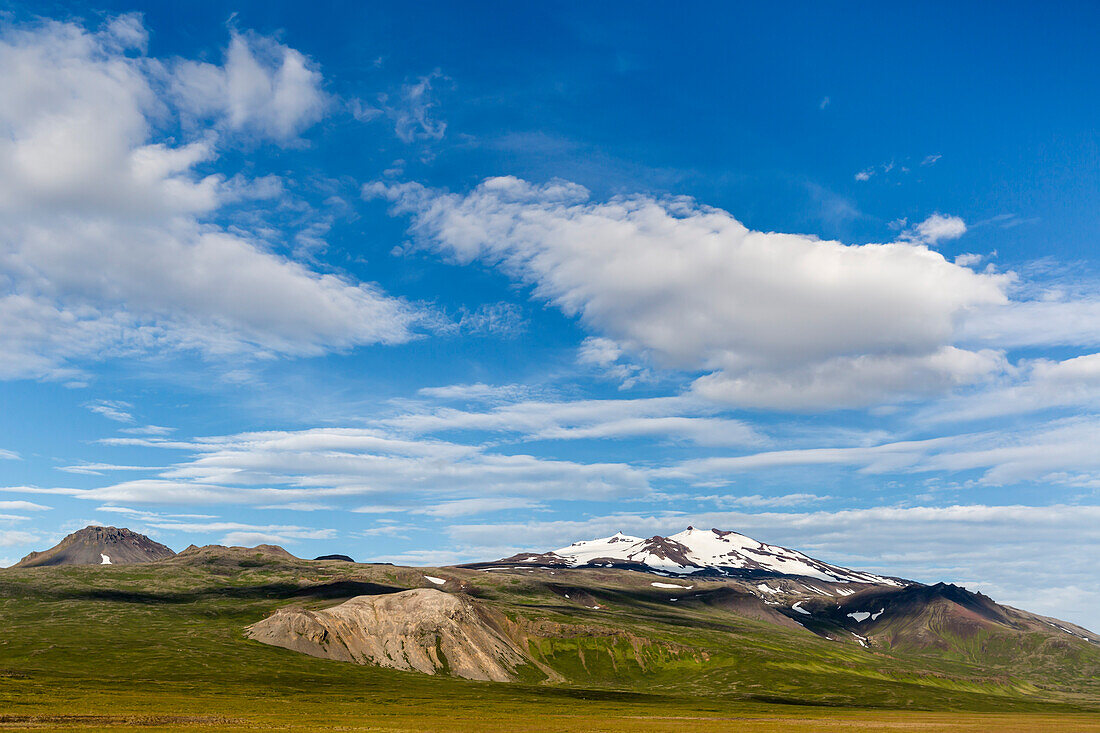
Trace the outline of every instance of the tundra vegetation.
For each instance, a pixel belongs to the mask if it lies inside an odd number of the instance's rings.
[[[617,569],[432,569],[300,560],[276,552],[202,547],[161,561],[142,564],[16,568],[0,571],[0,721],[4,729],[112,728],[183,729],[543,731],[564,730],[682,730],[686,725],[739,730],[881,730],[912,726],[921,730],[1100,730],[1100,648],[1089,641],[1034,632],[1011,638],[984,631],[941,646],[893,646],[879,641],[869,649],[747,616],[728,604],[671,600],[656,575]],[[250,640],[247,629],[283,609],[325,610],[360,596],[399,592],[414,588],[437,588],[473,602],[522,648],[530,663],[516,666],[513,682],[463,680],[443,668],[432,674],[325,659]],[[703,596],[729,582],[719,579],[696,584]]]

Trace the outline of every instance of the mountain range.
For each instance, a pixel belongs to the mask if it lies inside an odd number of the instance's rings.
[[[759,687],[759,679],[801,700],[843,699],[861,702],[927,700],[927,695],[983,695],[1018,700],[1100,700],[1100,636],[1077,625],[999,604],[984,595],[947,583],[928,584],[839,566],[729,531],[688,529],[667,537],[638,538],[619,533],[546,552],[521,553],[496,561],[432,569],[354,562],[339,554],[304,560],[273,544],[254,547],[191,546],[179,553],[126,528],[88,527],[0,572],[0,604],[9,618],[40,618],[60,598],[85,599],[65,606],[81,629],[89,601],[112,604],[105,616],[125,619],[135,599],[147,611],[134,619],[136,638],[163,613],[166,624],[189,618],[185,639],[206,638],[207,628],[222,628],[220,639],[243,639],[331,660],[485,680],[634,689],[681,685],[722,694]],[[799,674],[781,679],[776,672],[793,666]],[[35,626],[44,645],[49,630]],[[239,624],[231,631],[212,619]],[[219,646],[210,654],[230,654]]]

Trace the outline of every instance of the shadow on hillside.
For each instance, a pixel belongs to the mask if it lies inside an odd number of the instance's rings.
[[[313,599],[322,600],[346,598],[362,595],[380,595],[402,591],[406,588],[359,581],[344,580],[308,586],[289,583],[275,583],[250,586],[227,586],[181,591],[144,591],[108,588],[36,588],[25,594],[56,601],[73,600],[93,600],[141,604],[185,604],[206,600],[229,599],[243,600],[256,599]]]

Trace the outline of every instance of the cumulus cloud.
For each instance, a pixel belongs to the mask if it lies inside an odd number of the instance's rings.
[[[171,88],[185,114],[198,120],[215,122],[232,130],[284,142],[292,141],[303,131],[323,117],[327,99],[322,89],[322,75],[308,58],[296,50],[257,34],[233,31],[222,66],[186,60],[179,60],[172,69]]]
[[[977,383],[1002,372],[1008,367],[1002,352],[992,350],[970,351],[946,345],[932,353],[924,355],[904,355],[884,354],[837,357],[803,367],[779,371],[749,371],[739,374],[722,371],[701,377],[694,384],[695,393],[718,402],[733,403],[743,407],[776,408],[791,410],[827,409],[838,406],[859,407],[889,402],[901,395],[909,397],[933,397],[947,392],[956,387]]]
[[[650,381],[652,377],[650,370],[632,361],[621,346],[613,340],[600,337],[587,337],[578,348],[577,358],[578,364],[595,366],[607,377],[619,381],[621,389],[629,389],[640,382]]]
[[[925,243],[931,246],[935,246],[942,241],[956,239],[962,236],[968,230],[962,217],[945,215],[934,213],[923,221],[908,230],[903,236],[914,241]]]
[[[0,321],[0,378],[29,377],[76,378],[80,361],[114,355],[145,353],[154,348],[194,349],[206,354],[303,355],[373,343],[407,341],[415,314],[408,305],[381,292],[376,286],[313,270],[304,264],[272,253],[262,240],[238,228],[231,231],[213,224],[214,217],[252,184],[244,179],[196,172],[197,165],[217,160],[220,127],[196,131],[190,140],[177,142],[163,134],[173,114],[188,115],[162,87],[171,65],[123,52],[122,44],[140,46],[137,16],[129,16],[96,33],[65,22],[6,28],[0,36],[0,63],[6,71],[0,85]],[[223,75],[228,80],[242,74],[248,83],[232,83],[226,125],[284,138],[317,117],[302,85],[316,82],[297,53],[251,36],[235,36]]]
[[[540,185],[506,177],[488,179],[464,196],[428,189],[416,184],[368,184],[363,194],[391,200],[394,213],[411,215],[410,232],[420,245],[458,263],[484,262],[533,287],[533,297],[553,303],[601,335],[600,354],[609,355],[608,344],[649,357],[662,366],[712,372],[699,386],[709,398],[740,405],[753,392],[752,406],[792,407],[802,402],[819,408],[871,403],[913,393],[926,394],[983,377],[996,366],[996,354],[964,351],[952,345],[957,320],[971,308],[1004,304],[1011,276],[976,272],[954,264],[926,246],[966,231],[960,218],[935,215],[913,229],[911,238],[884,244],[850,245],[801,235],[751,231],[726,212],[685,199],[634,195],[594,203],[585,188],[562,180]],[[902,371],[915,371],[919,378],[908,384],[897,377]]]

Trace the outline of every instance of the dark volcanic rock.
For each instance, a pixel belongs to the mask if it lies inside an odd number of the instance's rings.
[[[69,535],[54,547],[42,552],[32,552],[21,560],[15,567],[34,567],[60,565],[119,565],[149,562],[172,557],[176,554],[169,548],[143,535],[124,528],[90,526]]]
[[[349,556],[341,554],[327,554],[329,555],[324,555],[314,558],[318,561],[325,560],[334,560],[355,563],[354,559]]]

